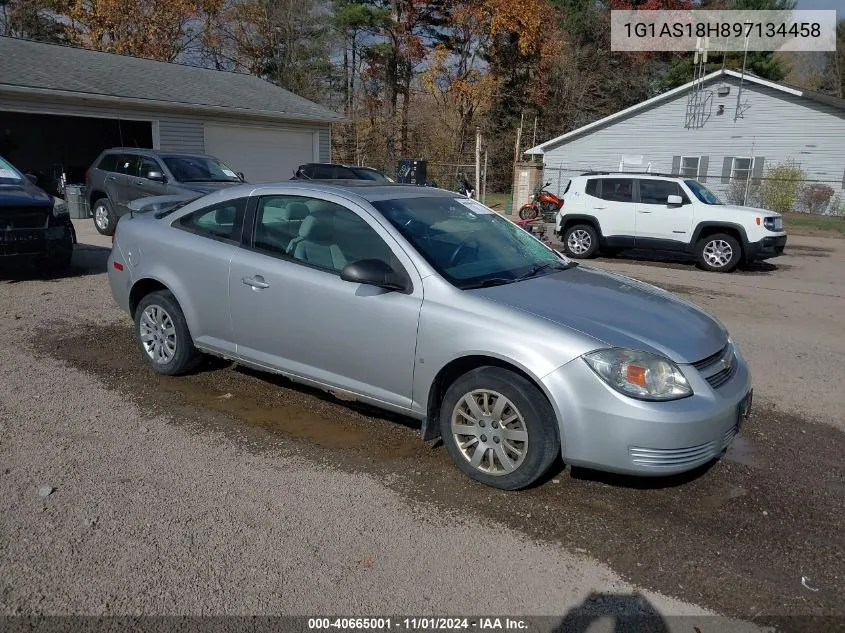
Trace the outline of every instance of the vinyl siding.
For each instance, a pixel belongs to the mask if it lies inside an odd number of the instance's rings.
[[[159,131],[159,143],[158,148],[164,151],[169,151],[191,153],[204,153],[204,122],[188,119],[159,119],[158,127]]]
[[[732,77],[723,77],[706,85],[703,92],[709,97],[702,127],[691,129],[685,128],[688,97],[684,94],[623,119],[575,137],[547,150],[544,155],[546,180],[552,180],[551,191],[564,190],[570,176],[588,170],[618,170],[622,156],[643,156],[642,166],[630,170],[641,170],[650,162],[652,172],[672,172],[680,156],[707,157],[706,185],[722,195],[728,186],[722,179],[724,161],[731,157],[763,157],[766,167],[791,159],[799,162],[808,179],[824,181],[845,201],[843,174],[845,167],[845,111],[760,85],[744,83],[741,101],[746,104],[742,117],[734,121],[739,81]],[[717,87],[730,86],[730,95],[719,97]],[[718,114],[719,105],[724,106],[724,114]]]

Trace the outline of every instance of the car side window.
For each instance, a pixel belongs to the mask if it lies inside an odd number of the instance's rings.
[[[267,196],[260,199],[256,213],[253,246],[258,251],[338,274],[346,265],[365,259],[379,259],[399,271],[401,266],[388,245],[364,219],[352,210],[333,202],[300,196]]]
[[[353,180],[358,179],[355,173],[351,170],[347,168],[338,166],[335,171],[335,179],[348,179]]]
[[[137,174],[138,167],[140,159],[139,155],[127,154],[122,154],[117,157],[116,173],[131,175],[133,176]]]
[[[619,178],[603,178],[601,185],[601,193],[600,197],[605,200],[619,202],[633,202],[633,179]]]
[[[330,165],[314,165],[312,178],[317,179],[334,179],[334,167]]]
[[[588,179],[586,183],[585,192],[588,195],[595,197],[599,197],[599,179]]]
[[[140,161],[139,166],[138,176],[142,178],[147,178],[148,173],[152,171],[162,172],[161,166],[154,160],[150,158],[146,157],[141,157]]]
[[[112,154],[106,154],[99,163],[97,167],[98,169],[109,172],[117,172],[118,155]]]
[[[668,196],[673,195],[682,195],[677,182],[668,180],[640,179],[639,186],[640,202],[644,204],[649,204],[666,205]]]
[[[240,242],[247,199],[242,198],[227,201],[195,211],[180,218],[174,222],[174,226],[201,236],[224,241]]]

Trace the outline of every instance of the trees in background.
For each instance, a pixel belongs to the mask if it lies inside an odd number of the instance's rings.
[[[400,158],[426,158],[432,163],[472,163],[476,127],[482,129],[489,155],[490,190],[509,187],[517,128],[524,120],[523,149],[536,137],[537,141],[559,135],[692,79],[692,55],[610,52],[610,10],[708,8],[781,9],[794,7],[794,0],[0,0],[0,33],[8,36],[79,45],[106,51],[251,73],[344,113],[349,122],[336,127],[333,135],[335,159],[375,166],[393,173]],[[803,71],[789,76],[806,87],[842,97],[845,90],[845,25],[839,23],[837,53],[815,55]],[[795,56],[749,52],[746,69],[764,78],[783,81]],[[742,67],[742,53],[710,53],[710,70]]]

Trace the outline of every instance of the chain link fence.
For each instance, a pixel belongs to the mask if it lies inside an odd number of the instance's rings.
[[[788,212],[845,217],[845,182],[831,178],[812,178],[795,164],[766,161],[759,177],[748,174],[743,177],[723,177],[717,174],[698,175],[697,180],[703,184],[724,203],[729,204],[769,209],[783,213]],[[587,173],[601,171],[618,172],[618,164],[606,167],[562,165],[545,165],[544,170],[544,182],[549,182],[547,189],[558,196],[562,195],[566,190],[571,178]],[[647,175],[645,168],[629,171]],[[652,174],[661,170],[652,169]]]

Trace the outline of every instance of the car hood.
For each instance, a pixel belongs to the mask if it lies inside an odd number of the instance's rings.
[[[742,206],[732,205],[720,205],[718,208],[734,216],[740,214],[752,217],[778,217],[781,215],[775,212],[760,208]]]
[[[196,182],[180,183],[180,188],[181,188],[187,191],[192,191],[205,194],[235,186],[245,184],[242,182],[238,181],[236,182]]]
[[[52,198],[45,192],[36,186],[30,183],[25,183],[21,185],[0,185],[0,210],[4,207],[13,207],[29,206],[48,207],[52,208],[53,204]]]
[[[544,276],[504,285],[469,291],[487,299],[551,321],[565,327],[579,331],[608,346],[637,349],[662,355],[678,363],[693,363],[716,353],[726,346],[728,335],[722,324],[697,307],[659,288],[620,275],[582,266]]]

